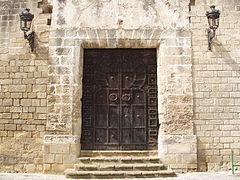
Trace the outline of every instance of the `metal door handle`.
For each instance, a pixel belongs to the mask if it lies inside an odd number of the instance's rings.
[[[117,93],[111,93],[109,96],[109,100],[113,102],[118,100],[116,99],[118,98],[117,95]]]
[[[122,95],[122,100],[128,102],[126,101],[130,101],[131,97],[129,96],[131,95],[126,93]]]

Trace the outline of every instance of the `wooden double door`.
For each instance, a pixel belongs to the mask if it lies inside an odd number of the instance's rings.
[[[157,114],[156,57],[156,49],[86,49],[84,52],[84,68],[83,81],[82,116],[83,120],[82,127],[82,149],[103,150],[129,150],[152,149],[156,146],[158,125]]]

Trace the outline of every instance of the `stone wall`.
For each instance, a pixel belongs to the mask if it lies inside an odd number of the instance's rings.
[[[46,135],[44,138],[44,145],[43,156],[44,162],[43,169],[45,173],[62,173],[68,168],[73,168],[73,163],[77,158],[79,154],[80,146],[79,141],[80,143],[80,139],[79,136],[63,135]]]
[[[1,25],[0,32],[0,165],[0,171],[11,172],[41,172],[43,168],[43,154],[42,150],[43,138],[45,133],[47,116],[47,103],[48,61],[48,47],[49,27],[47,24],[47,19],[49,18],[49,14],[40,14],[40,10],[37,7],[37,1],[31,1],[31,4],[24,0],[21,1],[15,0],[8,1],[0,0],[0,21]],[[24,39],[23,32],[21,32],[19,24],[19,13],[26,7],[30,7],[35,14],[33,30],[36,31],[36,53],[30,53],[28,42]]]
[[[131,1],[127,2],[121,1],[80,1],[54,0],[56,1],[37,0],[31,1],[1,0],[1,17],[0,54],[1,62],[0,75],[0,131],[1,170],[19,172],[34,172],[43,171],[47,173],[63,173],[64,169],[71,167],[80,153],[82,80],[83,68],[83,48],[157,48],[158,80],[158,100],[160,129],[159,136],[159,155],[164,163],[175,169],[182,171],[191,170],[196,170],[196,138],[193,132],[193,125],[192,121],[193,111],[192,77],[191,70],[192,66],[191,57],[191,36],[188,18],[188,1],[171,0],[149,1]],[[25,7],[29,7],[35,16],[32,29],[36,32],[36,50],[31,54],[28,44],[19,28],[19,14]],[[53,14],[51,14],[51,2],[53,6]],[[187,155],[189,157],[188,161],[184,161]],[[183,147],[176,151],[175,147]]]
[[[0,171],[62,173],[64,169],[71,167],[80,153],[82,80],[83,68],[83,54],[84,48],[157,48],[158,108],[160,126],[158,147],[159,155],[165,164],[176,170],[183,171],[205,171],[228,169],[230,150],[234,149],[238,162],[240,153],[239,104],[240,100],[239,89],[239,24],[240,2],[233,0],[202,1],[198,0],[151,0],[115,1],[111,0],[101,1],[55,0],[51,1],[41,0],[0,0],[0,157]],[[36,32],[36,47],[35,52],[31,53],[28,44],[19,28],[19,14],[25,7],[29,7],[35,16],[32,29]],[[220,26],[217,30],[212,52],[207,50],[207,20],[205,13],[213,2],[221,12]],[[52,4],[54,14],[50,14]]]
[[[240,97],[239,90],[240,76],[239,72],[240,68],[239,64],[240,56],[240,43],[239,39],[240,23],[239,17],[240,13],[240,1],[228,0],[204,1],[198,0],[191,7],[192,48],[193,60],[194,113],[194,125],[196,134],[198,138],[198,167],[200,171],[228,170],[230,166],[230,153],[231,149],[234,150],[236,157],[236,161],[239,162],[240,149],[240,123],[239,119],[240,107],[239,108]],[[215,4],[217,9],[221,10],[220,25],[216,32],[216,36],[213,41],[212,51],[207,51],[207,30],[208,24],[205,12],[210,9],[209,6]]]
[[[65,135],[70,139],[81,136],[81,108],[82,86],[83,64],[83,54],[84,48],[156,48],[158,52],[157,57],[158,70],[157,74],[158,78],[158,96],[159,118],[161,126],[159,134],[159,155],[162,159],[164,163],[179,171],[196,170],[197,164],[196,138],[193,132],[193,122],[192,124],[193,110],[192,78],[191,67],[192,69],[191,55],[191,35],[189,27],[188,13],[189,9],[189,1],[168,0],[150,1],[86,1],[53,1],[53,19],[50,32],[49,49],[49,69],[48,73],[49,79],[48,90],[48,118],[46,127],[50,136],[54,138],[60,138]],[[60,155],[56,152],[46,151],[44,162],[46,168],[44,172],[59,172],[62,167],[67,166],[65,162],[48,162],[48,156],[55,157]],[[57,147],[64,149],[72,143],[56,143]],[[78,156],[80,153],[80,149],[74,152],[73,156]],[[49,143],[44,142],[44,147],[48,149]],[[186,156],[189,156],[188,162],[184,160]],[[50,145],[54,147],[54,140]],[[181,145],[183,148],[176,150]],[[68,13],[70,9],[72,13]]]

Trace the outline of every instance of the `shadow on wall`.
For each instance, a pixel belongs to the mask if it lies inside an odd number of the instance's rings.
[[[223,61],[226,64],[230,67],[232,68],[230,69],[236,72],[236,73],[240,75],[240,70],[239,72],[240,68],[239,63],[234,60],[234,59],[230,54],[231,51],[225,48],[223,44],[218,40],[216,38],[214,45],[215,46],[213,46],[216,51],[212,53],[218,57],[219,57],[219,53],[221,53],[221,57]]]
[[[205,148],[203,148],[205,143],[201,142],[201,141],[198,137],[197,140],[197,147],[198,151],[197,156],[197,171],[200,172],[206,172],[208,168],[207,169],[206,157],[206,153]]]
[[[240,66],[238,62],[236,60],[233,51],[229,50],[228,46],[224,45],[216,38],[214,40],[213,46],[212,46],[214,51],[211,53],[213,58],[215,57],[219,59],[219,63],[221,63],[226,66],[224,68],[224,70],[227,70],[232,71],[238,75],[240,75]],[[198,153],[198,171],[212,171],[211,166],[208,166],[206,151],[207,150],[206,145],[206,143],[201,141],[201,137],[197,139]],[[196,127],[194,124],[194,131],[196,134]],[[225,170],[227,169],[223,169],[221,170]]]

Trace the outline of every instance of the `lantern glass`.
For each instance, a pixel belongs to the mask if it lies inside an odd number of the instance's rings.
[[[32,21],[34,17],[34,15],[30,13],[30,9],[28,9],[26,8],[22,13],[21,11],[20,18],[20,27],[22,31],[26,32],[30,30]]]
[[[219,16],[216,20],[215,18],[215,23],[216,27],[219,27]]]
[[[22,31],[26,32],[30,30],[32,21],[22,20],[20,22],[20,27]]]
[[[210,28],[217,29],[219,25],[219,18],[215,18],[215,17],[211,19],[211,23],[212,22],[210,26]]]
[[[208,18],[208,22],[210,29],[212,27],[213,23],[213,22],[211,18]]]

